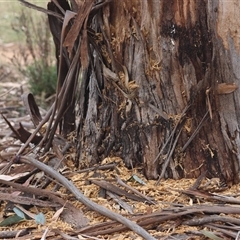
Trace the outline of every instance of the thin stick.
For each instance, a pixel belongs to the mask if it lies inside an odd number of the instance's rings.
[[[41,7],[35,5],[24,0],[17,0],[20,2],[24,5],[29,8],[31,8],[44,13],[50,15],[54,16],[60,19],[61,20],[63,20],[63,16],[57,13],[53,12],[49,10],[47,10]]]
[[[145,199],[150,203],[155,205],[156,203],[148,197],[143,194],[132,187],[124,183],[119,176],[116,175],[117,183],[122,186],[128,189],[134,193]]]
[[[152,236],[145,230],[137,224],[135,222],[131,221],[128,219],[119,214],[115,213],[104,207],[99,205],[85,197],[83,193],[82,193],[77,189],[75,185],[54,169],[35,159],[30,157],[22,156],[21,158],[21,162],[33,165],[48,174],[54,178],[66,187],[78,200],[91,209],[109,218],[117,221],[121,223],[145,239],[151,240],[155,240],[157,239]]]
[[[157,182],[156,185],[158,185],[160,181],[164,176],[166,169],[169,164],[171,158],[175,149],[177,142],[182,131],[182,129],[181,129],[176,137],[175,141],[174,142],[171,150],[168,156],[168,157],[164,163],[161,173]]]
[[[180,119],[179,119],[171,133],[162,147],[160,151],[157,156],[153,162],[154,163],[158,160],[160,156],[168,144],[169,142],[172,138],[175,133],[177,128],[183,117],[187,111],[189,109],[190,105],[187,105],[183,111],[180,117]]]
[[[197,127],[194,132],[188,140],[182,149],[182,152],[184,152],[189,145],[197,134],[203,125],[204,121],[206,118],[209,112],[208,110]]]

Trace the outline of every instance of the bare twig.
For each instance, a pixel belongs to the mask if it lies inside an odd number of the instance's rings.
[[[209,112],[208,110],[197,127],[191,136],[186,143],[182,149],[182,152],[184,152],[189,145],[200,130],[203,125],[204,122],[207,118]]]
[[[182,120],[183,117],[186,113],[190,106],[191,105],[187,105],[183,111],[180,117],[171,133],[162,147],[159,153],[153,162],[154,164],[157,161],[165,149],[166,147],[169,143],[173,137],[176,131],[178,126]]]
[[[181,129],[176,137],[170,152],[166,160],[165,161],[163,166],[162,169],[161,173],[157,182],[156,185],[158,185],[160,181],[164,176],[166,169],[169,164],[171,158],[175,149],[177,142],[181,133],[182,129]]]
[[[200,190],[197,190],[195,189],[190,188],[186,190],[172,189],[172,190],[183,193],[187,195],[192,195],[196,197],[203,198],[210,200],[215,200],[220,201],[226,203],[236,204],[240,204],[240,200],[237,198],[221,195],[219,195],[215,194]]]
[[[145,200],[145,198],[140,197],[130,193],[108,182],[103,180],[89,179],[90,181],[99,186],[100,186],[100,187],[117,194],[121,196],[125,196],[125,197],[133,200],[138,201],[144,202]]]
[[[36,10],[47,14],[50,15],[54,16],[62,20],[63,20],[63,16],[55,12],[54,12],[47,10],[46,9],[35,5],[24,0],[17,0],[20,2],[24,5],[29,8],[35,9]]]
[[[116,202],[117,202],[119,206],[120,206],[124,209],[126,210],[131,214],[133,214],[133,208],[119,197],[119,196],[109,191],[106,191],[106,194],[110,197]]]
[[[201,184],[203,179],[207,176],[206,175],[207,171],[204,171],[196,180],[192,186],[191,185],[190,189],[197,190]]]
[[[69,181],[63,176],[61,174],[50,167],[39,161],[33,158],[25,156],[21,157],[21,162],[23,162],[34,166],[40,169],[46,173],[50,175],[66,187],[78,200],[91,209],[103,215],[119,222],[123,224],[136,233],[141,236],[145,239],[151,240],[155,240],[156,239],[152,236],[145,230],[137,224],[133,222],[119,214],[113,212],[108,209],[93,202],[83,195],[76,187],[73,183]]]
[[[150,203],[155,205],[156,203],[148,197],[138,191],[132,187],[124,183],[119,176],[116,176],[117,180],[117,183],[122,186],[130,190],[141,197],[145,199]]]
[[[13,196],[12,194],[4,193],[0,193],[0,200],[6,201],[10,201],[16,203],[28,205],[35,205],[43,207],[58,207],[59,205],[60,204],[52,203],[49,201],[45,201],[37,199],[34,199],[30,197],[22,196]]]
[[[233,238],[235,238],[235,240],[239,240],[238,234],[239,232],[237,234],[232,231],[230,231],[223,229],[225,226],[226,225],[221,225],[217,226],[217,224],[209,223],[210,224],[205,224],[205,226],[211,229],[217,230],[217,232],[220,232],[224,234]]]
[[[200,218],[193,218],[189,220],[183,222],[183,224],[191,226],[195,226],[202,225],[207,224],[205,223],[220,222],[231,223],[236,225],[240,225],[240,219],[229,217],[221,216],[217,215],[213,215],[211,216],[207,216]]]
[[[29,138],[26,142],[19,150],[17,154],[17,155],[21,155],[26,148],[35,136],[39,131],[43,125],[47,122],[51,115],[55,104],[53,104],[47,113],[44,117],[43,119],[36,128]]]
[[[181,218],[190,214],[205,213],[213,213],[217,214],[222,213],[229,214],[234,213],[236,214],[240,212],[238,207],[224,206],[220,206],[206,205],[202,206],[196,205],[192,205],[194,206],[179,207],[163,210],[165,211],[159,211],[149,214],[144,214],[140,216],[134,217],[131,218],[132,221],[138,222],[140,226],[146,226],[150,224],[154,224],[159,223],[170,220],[176,219],[181,217]],[[103,234],[110,234],[114,232],[119,231],[126,230],[126,227],[117,225],[115,221],[109,221],[111,222],[107,222],[90,226],[85,227],[80,230],[80,234],[82,232],[87,233],[93,236],[95,236]],[[236,219],[237,222],[240,219]]]
[[[27,229],[23,229],[12,231],[5,231],[1,230],[0,233],[0,239],[7,239],[11,238],[12,239],[16,239],[16,236],[20,237],[28,234],[32,228],[25,228]]]

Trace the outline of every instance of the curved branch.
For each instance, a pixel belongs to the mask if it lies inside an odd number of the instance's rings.
[[[54,178],[66,187],[78,200],[91,209],[113,220],[117,221],[121,223],[145,239],[151,240],[155,240],[156,239],[152,236],[145,230],[137,224],[133,222],[119,214],[115,213],[104,207],[99,205],[96,203],[90,200],[81,193],[72,182],[71,182],[58,172],[54,170],[54,169],[35,159],[31,157],[22,156],[20,160],[21,162],[33,165],[48,174],[52,177]]]

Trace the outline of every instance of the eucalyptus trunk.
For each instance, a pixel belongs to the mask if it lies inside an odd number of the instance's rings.
[[[128,167],[139,165],[143,166],[145,176],[150,179],[196,177],[207,170],[207,177],[218,177],[225,183],[239,182],[239,130],[240,106],[238,86],[240,82],[239,66],[240,55],[238,32],[240,22],[238,15],[240,8],[238,1],[210,0],[201,0],[197,1],[187,0],[113,0],[99,8],[94,7],[87,18],[87,39],[86,30],[82,29],[79,39],[81,46],[81,75],[80,95],[77,102],[79,109],[78,138],[78,165],[92,165],[107,157],[120,156]],[[90,1],[82,2],[80,10]],[[72,5],[76,6],[79,2],[71,0]]]

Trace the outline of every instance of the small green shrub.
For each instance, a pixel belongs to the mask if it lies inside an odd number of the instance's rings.
[[[55,65],[47,65],[44,61],[40,60],[34,62],[26,68],[26,75],[29,79],[30,91],[34,94],[32,95],[43,96],[46,98],[48,98],[51,96],[55,93],[57,78],[57,70]]]
[[[55,61],[53,42],[49,28],[48,24],[48,20],[46,15],[33,16],[33,12],[27,9],[23,9],[13,25],[13,29],[15,30],[17,34],[20,34],[24,36],[22,43],[19,46],[19,50],[17,55],[16,53],[11,60],[20,73],[26,78],[29,84],[29,88],[35,97],[38,103],[43,106],[46,106],[46,99],[54,95],[56,90],[57,78],[57,73]]]

